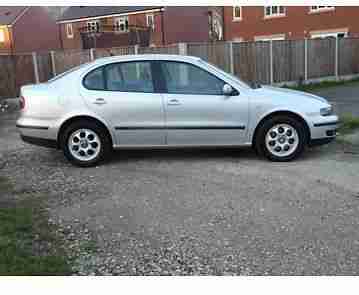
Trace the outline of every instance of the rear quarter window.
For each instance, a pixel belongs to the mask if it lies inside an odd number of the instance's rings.
[[[84,87],[90,90],[105,90],[105,81],[104,76],[103,67],[101,67],[94,70],[87,74],[83,80],[83,83]]]

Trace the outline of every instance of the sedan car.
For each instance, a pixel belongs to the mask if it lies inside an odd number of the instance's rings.
[[[106,158],[113,149],[205,147],[229,147],[252,146],[260,154],[274,161],[289,161],[299,156],[307,146],[327,143],[335,138],[339,118],[334,114],[331,105],[323,98],[314,95],[292,90],[258,85],[250,85],[212,65],[196,57],[173,55],[126,55],[99,59],[70,70],[43,84],[23,86],[21,90],[21,115],[17,123],[22,139],[29,143],[62,149],[67,159],[75,165],[86,167],[95,165]]]

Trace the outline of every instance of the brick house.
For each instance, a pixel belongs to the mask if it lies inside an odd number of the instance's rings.
[[[359,37],[359,7],[311,6],[244,6],[228,7],[224,7],[224,14],[225,40],[238,41],[280,40],[325,37]]]
[[[0,54],[9,54],[36,51],[46,51],[60,48],[58,29],[55,21],[49,15],[47,11],[43,7],[35,6],[30,7],[14,6],[0,6]]]
[[[205,42],[213,39],[218,40],[223,39],[223,8],[219,7],[191,7],[179,6],[181,7],[147,6],[94,6],[90,7],[82,6],[74,6],[68,8],[58,21],[61,39],[62,48],[67,49],[78,49],[82,48],[86,49],[91,47],[104,48],[133,45],[138,44],[142,46],[160,45],[164,45],[181,42]]]

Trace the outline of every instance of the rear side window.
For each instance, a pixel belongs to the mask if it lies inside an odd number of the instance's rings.
[[[107,90],[111,91],[130,92],[154,92],[153,82],[151,70],[151,62],[128,62],[126,63],[119,63],[113,64],[106,66],[105,70],[105,74],[107,83]]]
[[[83,83],[86,88],[90,90],[105,90],[105,81],[104,79],[103,66],[92,71],[88,74],[86,76],[84,79]]]
[[[84,87],[90,90],[102,90],[124,92],[140,92],[149,93],[154,92],[152,73],[151,68],[151,62],[143,61],[131,62],[115,63],[100,67],[87,74],[83,81]]]

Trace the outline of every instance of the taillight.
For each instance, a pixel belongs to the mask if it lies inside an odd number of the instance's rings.
[[[20,98],[20,108],[21,110],[25,108],[25,99],[22,95]]]

